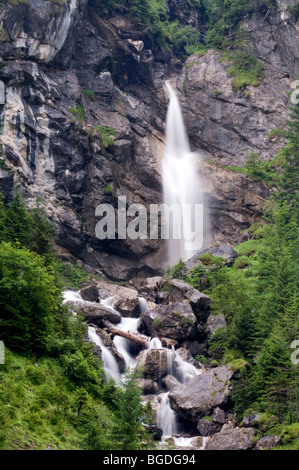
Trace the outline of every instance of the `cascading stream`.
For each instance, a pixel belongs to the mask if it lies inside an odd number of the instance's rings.
[[[164,392],[160,393],[160,401],[157,410],[157,426],[163,430],[162,441],[169,437],[174,437],[176,445],[180,446],[183,442],[185,447],[191,446],[191,442],[192,438],[182,438],[178,437],[177,415],[170,405],[169,390]],[[197,374],[201,374],[201,370],[186,362],[182,358],[174,349],[170,349],[163,347],[160,339],[156,337],[149,339],[149,344],[148,349],[154,349],[159,351],[166,350],[167,354],[168,373],[177,379],[179,383],[184,383]],[[113,354],[108,347],[106,347],[102,339],[97,333],[95,327],[88,325],[88,337],[95,345],[100,346],[102,352],[101,356],[107,377],[113,378],[118,385],[121,385],[122,375],[119,370],[118,365]],[[133,368],[136,364],[136,357],[130,353],[130,342],[125,338],[116,335],[113,342],[116,349],[123,357],[127,368]],[[126,331],[137,332],[138,318],[122,317],[121,322],[117,324],[117,328]],[[78,292],[68,291],[64,291],[64,302],[70,301],[90,304],[94,302],[84,301]],[[110,297],[100,301],[106,307],[114,311],[118,311],[113,307],[114,297]],[[139,297],[140,311],[144,311],[148,309],[146,299]]]

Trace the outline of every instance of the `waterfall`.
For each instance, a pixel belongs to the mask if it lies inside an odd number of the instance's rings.
[[[181,356],[177,353],[175,356],[175,363],[173,367],[175,370],[175,375],[178,380],[182,383],[186,383],[188,381],[193,377],[201,373],[201,371],[191,364],[183,360]]]
[[[121,375],[116,361],[113,355],[109,349],[105,346],[102,339],[96,332],[95,328],[91,326],[88,326],[88,336],[92,342],[99,346],[100,346],[102,352],[101,357],[104,366],[105,372],[108,378],[113,378],[118,384],[121,379]]]
[[[141,314],[148,310],[148,305],[146,299],[143,297],[139,297],[139,301],[140,313]]]
[[[130,368],[135,366],[136,360],[130,352],[130,342],[126,339],[117,335],[114,339],[115,346],[119,353],[123,356],[125,363],[126,369]],[[126,331],[133,330],[137,333],[137,328],[138,318],[122,317],[121,322],[117,325],[120,330]],[[118,311],[114,309],[114,297],[112,296],[100,301],[102,304],[114,311]]]
[[[179,437],[177,413],[170,407],[169,390],[160,380],[156,423],[158,427],[163,430],[162,441],[172,436],[176,446],[192,447],[192,437]],[[166,349],[168,369],[167,373],[177,379],[178,383],[185,383],[193,376],[201,373],[201,370],[190,364],[181,357],[174,348],[165,348],[158,337],[148,338],[148,349],[153,349],[161,352]],[[88,337],[93,343],[101,348],[101,357],[107,377],[114,379],[117,385],[121,386],[122,380],[122,376],[112,350],[104,344],[103,339],[97,334],[96,329],[93,325],[88,325]],[[120,336],[115,336],[113,340],[114,347],[117,351],[124,359],[126,369],[135,367],[137,361],[136,356],[139,351],[131,352],[130,343],[128,340]],[[138,332],[138,318],[122,317],[120,322],[117,324],[117,328],[125,331]],[[67,290],[63,292],[64,302],[69,302],[91,304],[97,303],[83,300],[79,292],[75,292]],[[114,308],[114,297],[111,296],[99,302],[114,311],[118,311]],[[140,297],[139,299],[141,311],[145,311],[149,308],[145,299]]]
[[[206,216],[204,223],[203,216],[203,195],[202,184],[199,176],[197,167],[200,162],[199,154],[191,151],[187,135],[179,102],[175,93],[167,81],[166,85],[169,97],[169,103],[166,122],[166,142],[164,154],[162,161],[162,174],[164,197],[164,202],[171,213],[171,205],[173,208],[173,219],[168,221],[170,226],[169,235],[169,253],[168,260],[171,266],[175,264],[181,259],[185,262],[193,255],[202,248],[204,224],[206,225]]]
[[[169,392],[162,394],[162,395],[157,411],[157,426],[163,430],[163,439],[173,436],[177,431],[177,425],[176,414],[170,406],[169,396]]]

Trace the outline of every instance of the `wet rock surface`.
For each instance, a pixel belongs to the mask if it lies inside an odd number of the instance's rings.
[[[81,314],[87,322],[94,323],[99,326],[103,328],[103,321],[107,320],[112,323],[116,324],[120,322],[121,318],[120,312],[113,311],[101,304],[94,304],[92,303],[88,304],[80,302],[74,302],[70,301],[68,303],[70,307]]]
[[[160,305],[153,309],[142,313],[141,319],[145,329],[149,335],[161,337],[161,336],[173,339],[180,340],[188,338],[194,338],[197,334],[197,321],[190,304],[175,303],[170,305]]]
[[[188,381],[188,383],[171,390],[169,397],[172,408],[176,410],[178,413],[191,421],[197,422],[202,417],[209,415],[213,410],[213,409],[226,403],[230,389],[230,383],[229,381],[233,374],[228,365],[215,368],[207,370],[201,374],[196,376]]]
[[[160,240],[145,239],[99,240],[95,235],[95,227],[99,219],[95,215],[95,208],[102,203],[111,204],[117,211],[117,196],[126,196],[128,205],[141,202],[148,210],[151,203],[161,203],[163,199],[160,170],[165,138],[165,121],[168,99],[164,84],[166,79],[171,78],[179,96],[193,149],[200,151],[204,159],[197,169],[204,182],[204,199],[209,206],[211,230],[214,242],[234,244],[241,232],[260,219],[260,210],[269,191],[266,185],[251,179],[246,175],[231,171],[223,165],[243,165],[252,150],[261,154],[262,159],[272,158],[284,142],[278,137],[269,143],[269,131],[284,124],[287,114],[287,98],[285,94],[297,72],[298,27],[283,6],[268,14],[267,20],[257,15],[244,22],[256,53],[265,64],[265,76],[257,87],[249,87],[250,95],[246,99],[243,91],[233,91],[227,72],[228,63],[221,62],[220,54],[214,51],[189,57],[184,67],[176,67],[170,52],[156,49],[149,30],[138,29],[125,17],[118,15],[107,20],[86,0],[69,0],[55,7],[56,14],[51,16],[52,1],[29,0],[16,5],[7,3],[0,10],[0,20],[3,25],[0,42],[1,56],[5,64],[0,71],[0,78],[5,88],[5,102],[0,109],[4,124],[2,139],[6,168],[0,171],[0,185],[7,199],[15,186],[21,187],[26,203],[30,206],[38,193],[42,197],[56,232],[56,242],[85,263],[101,270],[112,280],[127,280],[137,276],[147,277],[162,274],[167,264],[165,243]],[[185,17],[184,2],[174,2],[168,7],[172,17],[201,28],[197,10],[187,6],[191,16]],[[113,129],[108,144],[96,129]],[[84,108],[84,116],[78,115],[79,106]]]

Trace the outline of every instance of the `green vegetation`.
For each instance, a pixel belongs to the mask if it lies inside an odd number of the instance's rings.
[[[139,450],[147,448],[151,442],[150,437],[143,425],[151,423],[152,417],[151,407],[142,405],[141,400],[141,391],[138,385],[136,372],[129,370],[125,375],[123,382],[124,387],[119,389],[116,401],[117,415],[119,423],[116,433],[117,438],[120,443],[120,449],[125,450]]]
[[[100,125],[96,125],[94,129],[100,136],[103,144],[105,148],[110,146],[114,144],[114,137],[116,133],[115,129],[114,129],[110,127]]]
[[[80,315],[73,316],[62,301],[61,290],[65,287],[78,289],[87,278],[87,273],[79,266],[72,262],[64,263],[56,259],[52,246],[53,231],[40,200],[36,201],[35,207],[29,212],[20,195],[17,191],[9,205],[0,204],[0,338],[5,344],[5,364],[0,364],[0,450],[42,449],[95,450],[141,449],[151,444],[151,438],[143,426],[151,420],[149,407],[142,404],[135,376],[129,372],[120,388],[106,378],[102,363],[92,352],[93,346],[86,341],[87,327]]]
[[[280,174],[276,169],[282,164],[283,160],[282,155],[279,154],[277,157],[270,161],[262,161],[260,155],[253,151],[249,155],[244,167],[238,166],[224,166],[229,170],[237,172],[246,174],[254,180],[262,181],[268,185],[271,186],[279,184],[280,180]]]
[[[289,11],[296,21],[298,21],[299,19],[299,4],[297,3],[296,3],[292,6],[288,7],[288,11]]]
[[[106,195],[112,195],[114,194],[114,190],[112,186],[112,185],[109,184],[104,188],[103,193]]]
[[[214,94],[216,97],[221,95],[222,93],[222,91],[217,89],[215,89],[214,92]]]
[[[232,89],[235,91],[244,89],[247,85],[258,86],[259,84],[259,78],[263,78],[265,76],[263,72],[264,67],[262,63],[257,59],[253,56],[247,52],[241,51],[225,51],[222,56],[221,60],[229,61],[233,63],[227,69],[227,73],[229,77],[234,77],[232,84]]]
[[[74,262],[64,262],[56,260],[52,262],[55,273],[57,282],[59,286],[75,290],[79,290],[80,286],[82,286],[88,279],[88,274],[85,269]]]
[[[219,263],[211,264],[213,256],[206,254],[200,259],[200,263],[187,275],[177,265],[172,271],[195,287],[211,297],[213,301],[212,314],[223,314],[228,326],[217,329],[210,340],[207,364],[230,364],[235,373],[233,383],[233,392],[231,397],[235,412],[241,418],[253,410],[265,416],[271,411],[271,417],[261,424],[263,431],[275,435],[280,433],[283,437],[282,448],[299,449],[298,431],[299,416],[298,407],[298,366],[290,358],[294,351],[291,346],[292,342],[298,338],[299,325],[298,306],[298,269],[299,237],[298,196],[299,182],[298,165],[299,143],[299,104],[290,108],[290,119],[283,134],[287,142],[278,155],[281,168],[275,173],[278,188],[268,200],[264,212],[264,223],[256,224],[249,229],[250,239],[235,248],[239,256],[231,267],[224,266]],[[259,164],[257,154],[252,154],[245,171],[255,172]]]
[[[208,31],[205,38],[206,44],[210,47],[221,49],[225,48],[227,42],[226,35],[234,38],[230,41],[238,40],[239,24],[246,15],[258,11],[266,13],[267,11],[275,6],[275,0],[211,0],[203,0],[206,14],[208,18]]]
[[[84,95],[85,96],[91,101],[95,101],[96,100],[95,93],[92,91],[88,89],[84,89],[82,92]]]
[[[75,107],[71,107],[67,110],[74,116],[74,119],[78,121],[83,123],[86,122],[87,118],[84,108],[82,105],[78,105]]]

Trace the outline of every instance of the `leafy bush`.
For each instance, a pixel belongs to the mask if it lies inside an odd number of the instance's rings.
[[[187,277],[186,278],[186,282],[188,283],[200,291],[203,291],[210,285],[209,274],[208,270],[205,268],[203,264],[199,263],[192,269],[191,269]]]
[[[175,23],[170,24],[169,29],[172,47],[172,49],[175,55],[183,57],[190,53],[190,48],[196,44],[198,44],[199,38],[199,34],[198,30],[190,25],[184,26],[180,26],[178,22],[173,22]]]

